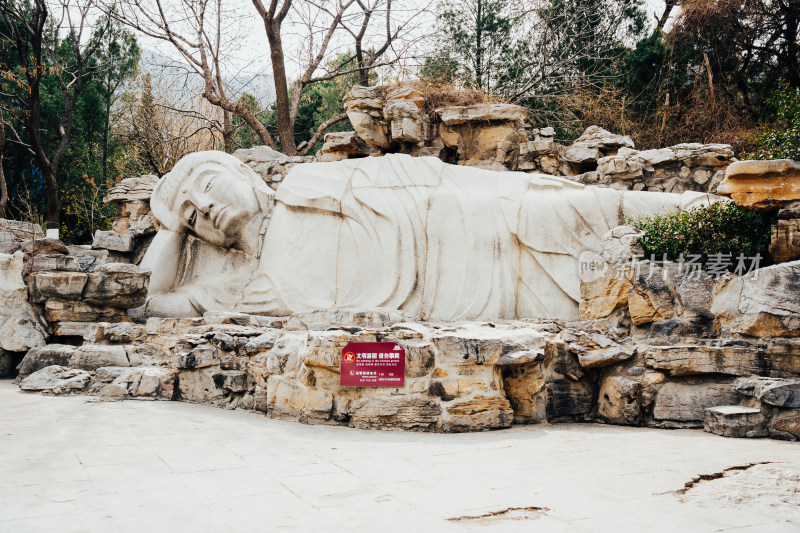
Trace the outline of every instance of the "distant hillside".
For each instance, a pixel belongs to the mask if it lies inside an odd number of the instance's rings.
[[[142,73],[150,73],[153,78],[160,80],[162,84],[180,93],[180,101],[189,101],[202,90],[202,79],[195,72],[190,72],[185,63],[171,58],[154,50],[143,48],[141,54],[140,69]],[[237,96],[244,92],[248,92],[256,97],[262,107],[266,107],[275,100],[273,77],[265,73],[243,73],[236,76],[228,82],[231,93]]]

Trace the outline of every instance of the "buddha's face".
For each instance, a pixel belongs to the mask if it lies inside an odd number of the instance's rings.
[[[245,226],[261,210],[251,185],[238,176],[209,171],[199,173],[192,179],[186,180],[178,193],[175,204],[182,224],[201,239],[215,245],[223,247],[231,247],[240,241]]]

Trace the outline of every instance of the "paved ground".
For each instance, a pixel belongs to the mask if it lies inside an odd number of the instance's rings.
[[[276,421],[257,414],[174,402],[97,402],[85,397],[49,397],[20,393],[12,382],[0,381],[0,532],[158,532],[353,531],[456,532],[477,531],[800,531],[800,443],[721,438],[698,431],[669,431],[581,424],[527,426],[491,433],[450,435],[368,431]],[[734,466],[771,461],[719,480],[702,482],[683,496],[673,493],[699,474],[712,474]]]

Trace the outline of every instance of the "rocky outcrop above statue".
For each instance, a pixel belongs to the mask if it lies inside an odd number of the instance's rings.
[[[104,254],[103,261],[138,264],[156,232],[158,228],[157,222],[150,209],[149,204],[153,189],[159,178],[154,175],[144,175],[137,177],[123,179],[112,188],[103,200],[105,204],[116,205],[116,215],[111,230],[96,230],[91,248]]]
[[[446,161],[498,170],[516,169],[521,143],[527,139],[526,109],[511,104],[483,103],[465,106],[438,107],[430,109],[422,92],[409,84],[396,86],[354,87],[345,97],[344,104],[349,119],[355,129],[354,135],[328,134],[320,154],[320,160],[329,161],[382,153],[406,153],[416,156],[436,156]]]
[[[411,84],[369,87],[356,86],[345,97],[345,108],[355,131],[331,133],[325,136],[325,143],[318,154],[319,161],[332,161],[392,153],[405,153],[415,156],[435,156],[447,162],[496,170],[520,171],[569,177],[583,183],[619,189],[667,192],[699,191],[713,193],[723,178],[725,167],[735,160],[731,146],[718,144],[684,144],[654,150],[638,151],[630,137],[613,133],[592,125],[569,146],[556,142],[554,128],[532,128],[527,122],[528,110],[515,105],[502,103],[479,103],[468,105],[441,106]]]

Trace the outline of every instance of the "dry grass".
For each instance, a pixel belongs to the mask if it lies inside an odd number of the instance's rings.
[[[422,93],[425,101],[425,112],[433,118],[437,108],[456,106],[466,106],[479,104],[498,103],[506,103],[508,101],[499,96],[485,93],[481,90],[465,88],[454,84],[442,83],[433,83],[420,81],[414,84],[414,87]]]

